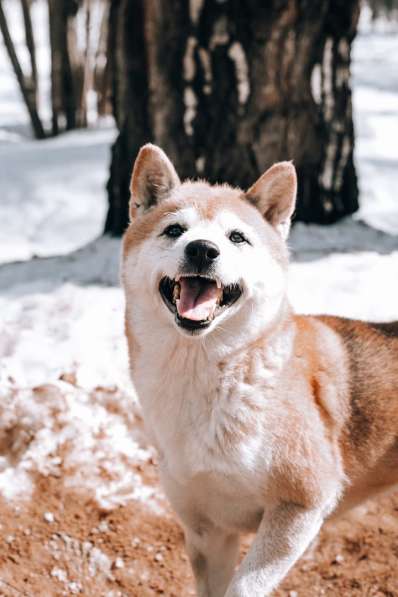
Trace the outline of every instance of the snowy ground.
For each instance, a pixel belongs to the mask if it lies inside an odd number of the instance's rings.
[[[103,121],[88,131],[78,131],[37,143],[32,140],[28,116],[20,97],[13,72],[0,35],[0,172],[1,190],[0,213],[0,263],[19,260],[28,260],[33,256],[56,255],[63,254],[84,245],[101,233],[106,212],[106,199],[105,186],[110,158],[110,146],[116,136],[112,121]],[[49,80],[50,66],[46,3],[41,0],[32,4],[32,16],[36,35],[39,76],[39,103],[40,113],[45,123],[49,121]],[[10,28],[22,66],[29,73],[29,63],[24,43],[20,4],[14,0],[6,0],[4,4],[6,12],[10,19]],[[89,100],[89,121],[94,118]]]
[[[353,47],[353,87],[354,121],[357,138],[356,151],[356,163],[359,175],[361,208],[358,216],[372,225],[388,232],[398,234],[398,203],[396,193],[398,182],[398,145],[396,141],[398,134],[398,24],[396,20],[389,23],[381,20],[375,24],[370,22],[369,14],[365,9],[362,14],[360,33],[357,37]]]
[[[127,359],[123,328],[123,300],[118,284],[119,241],[106,238],[93,240],[101,234],[106,208],[105,183],[114,129],[109,125],[41,142],[31,140],[27,120],[3,48],[0,44],[0,167],[1,171],[0,232],[0,375],[0,490],[5,496],[29,494],[29,473],[59,466],[52,455],[67,441],[79,437],[84,447],[80,459],[90,461],[90,471],[83,467],[77,479],[108,506],[136,497],[148,497],[146,490],[128,491],[125,483],[128,465],[152,456],[131,432],[134,413],[133,394],[127,377]],[[366,21],[354,47],[354,112],[358,137],[356,157],[360,180],[362,209],[356,217],[329,228],[299,224],[293,230],[290,241],[293,257],[290,290],[293,305],[301,312],[326,312],[373,320],[398,319],[398,154],[398,35],[371,29]],[[111,462],[120,462],[106,488],[98,479],[97,471]],[[45,82],[49,71],[45,37],[39,49]],[[18,429],[10,453],[1,449],[15,425]],[[35,17],[39,26],[45,16],[38,2]],[[72,449],[66,458],[69,464],[80,457]],[[114,397],[106,402],[100,386]],[[99,433],[105,434],[101,445],[94,442]]]

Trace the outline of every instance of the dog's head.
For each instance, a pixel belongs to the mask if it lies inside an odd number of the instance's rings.
[[[224,185],[211,185],[205,182],[181,182],[171,162],[160,148],[147,144],[141,150],[135,163],[131,183],[130,224],[124,239],[122,275],[126,293],[127,304],[133,314],[133,325],[165,327],[187,336],[195,337],[239,329],[240,333],[261,331],[273,320],[281,308],[286,292],[287,250],[285,242],[295,204],[296,188],[296,172],[291,162],[277,163],[264,173],[247,192]]]

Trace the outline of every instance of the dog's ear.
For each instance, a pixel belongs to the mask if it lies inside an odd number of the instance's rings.
[[[297,181],[296,170],[291,162],[279,162],[270,167],[250,188],[246,194],[248,200],[260,210],[264,217],[281,235],[285,239],[287,238],[290,226],[290,220],[294,211],[296,198],[297,186]]]
[[[155,205],[170,195],[172,189],[180,184],[180,180],[172,163],[163,151],[155,145],[151,144],[146,144],[140,150],[134,165],[130,186],[130,216],[132,220],[137,213],[143,213],[149,208]]]

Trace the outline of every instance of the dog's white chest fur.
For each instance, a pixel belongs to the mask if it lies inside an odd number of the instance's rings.
[[[256,387],[246,384],[238,371],[233,384],[225,379],[218,365],[209,362],[205,355],[196,350],[194,355],[186,351],[158,363],[148,374],[143,367],[141,374],[137,370],[134,376],[147,423],[159,449],[169,463],[176,476],[189,477],[201,472],[219,470],[225,472],[236,465],[240,471],[244,459],[249,470],[254,464],[253,460],[256,450],[256,428],[252,428],[252,437],[239,441],[242,428],[252,422],[253,408],[258,399],[256,395]],[[233,458],[229,459],[227,446],[228,438],[236,444]],[[241,462],[236,463],[237,456]]]
[[[268,399],[272,401],[274,373],[273,368],[265,365],[263,359],[255,355],[250,356],[250,367],[242,367],[239,362],[225,365],[212,361],[204,351],[187,346],[166,357],[159,357],[155,364],[144,350],[135,367],[134,376],[139,397],[142,404],[147,428],[160,454],[162,476],[168,478],[164,481],[177,484],[192,495],[193,502],[203,484],[216,499],[212,499],[212,513],[207,513],[233,527],[253,527],[257,521],[258,506],[254,498],[259,492],[259,485],[263,486],[272,460],[272,445],[267,433],[266,410],[265,405]],[[241,496],[248,507],[247,511],[237,513],[235,506],[226,507],[226,503],[236,500],[236,496]]]

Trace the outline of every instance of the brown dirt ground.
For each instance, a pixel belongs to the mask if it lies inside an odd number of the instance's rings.
[[[111,511],[102,510],[88,495],[71,492],[63,487],[62,479],[53,477],[37,477],[34,497],[26,503],[11,503],[0,500],[0,596],[15,597],[23,596],[58,597],[69,595],[83,595],[89,597],[148,597],[156,595],[175,597],[194,595],[192,578],[183,546],[183,535],[166,503],[164,514],[155,513],[138,501]],[[279,597],[352,596],[398,596],[398,494],[378,501],[345,520],[330,524],[322,532],[318,544],[300,560],[275,594]],[[150,470],[142,471],[147,479],[154,479],[154,468],[150,463]],[[245,540],[242,552],[247,548],[249,540]]]

